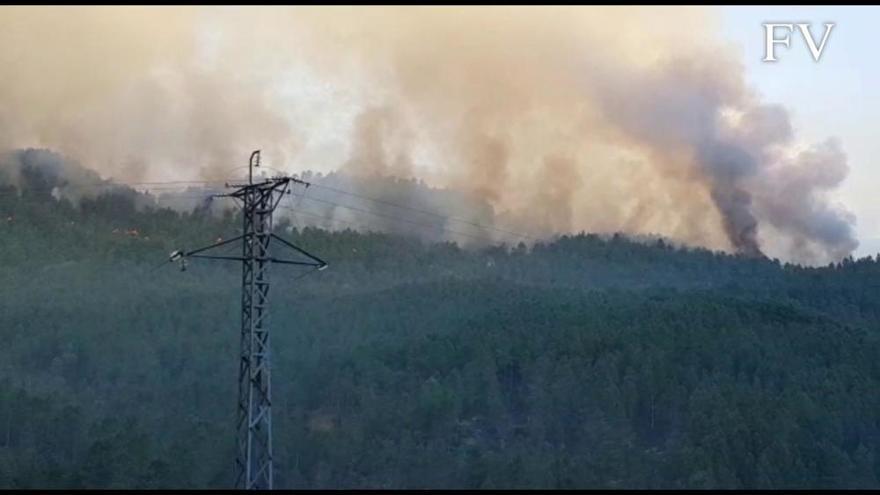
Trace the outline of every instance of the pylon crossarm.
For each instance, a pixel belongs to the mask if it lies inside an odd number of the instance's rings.
[[[244,184],[227,184],[228,187],[236,188],[236,190],[230,193],[225,194],[225,196],[240,198],[246,196],[249,192],[254,190],[265,191],[275,190],[279,185],[284,184],[292,180],[292,179],[283,177],[281,178],[266,179],[261,182]]]
[[[273,212],[277,208],[284,196],[287,192],[289,187],[289,181],[284,181],[280,189],[279,193],[272,206]]]
[[[205,255],[198,254],[194,255],[189,255],[188,257],[196,258],[209,259],[227,260],[238,261],[244,261],[245,259],[244,257],[236,256],[231,256],[209,255]]]
[[[205,247],[180,253],[185,257],[191,257],[199,253],[225,245],[245,238],[249,236],[249,234],[245,234],[243,235],[237,236]]]
[[[270,258],[270,261],[273,263],[295,265],[304,266],[321,267],[326,266],[326,264],[314,262],[305,262]]]
[[[272,232],[271,237],[277,240],[286,246],[304,255],[312,260],[317,263],[310,265],[321,267],[327,266],[327,262],[311,254]]]

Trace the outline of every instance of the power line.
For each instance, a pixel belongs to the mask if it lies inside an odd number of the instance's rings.
[[[418,212],[420,213],[434,216],[448,220],[468,224],[477,227],[489,230],[493,230],[504,233],[531,239],[537,239],[532,236],[498,228],[493,226],[488,226],[467,220],[451,216],[442,215],[442,214],[418,208],[391,202],[385,200],[374,198],[317,183],[312,186],[325,189],[338,193],[352,196],[382,204],[394,207]]]
[[[401,222],[432,230],[439,229],[449,233],[479,240],[484,240],[484,238],[475,235],[457,231],[447,228],[439,224],[427,224],[415,221],[387,215],[375,212],[371,210],[363,209],[326,200],[316,199],[318,198],[307,197],[306,200],[324,203],[348,209],[354,211],[368,214],[394,221]]]
[[[482,241],[484,238],[476,235],[454,230],[438,224],[429,224],[384,214],[369,210],[327,200],[303,196],[294,194],[294,196],[300,196],[300,199],[305,199],[344,208],[361,213],[365,213],[396,222],[401,222],[417,226],[426,229],[434,230],[438,229],[451,234]],[[211,194],[199,195],[190,195],[183,194],[173,196],[170,200],[187,200],[202,201],[213,196]],[[326,218],[325,216],[303,211],[299,212],[313,215],[317,217]],[[286,210],[293,211],[292,208],[281,205],[278,207]],[[330,219],[333,221],[354,224],[340,219]],[[479,228],[486,228],[474,223],[473,225]],[[440,218],[448,218],[441,215],[435,214]],[[220,195],[219,199],[229,199]]]
[[[370,232],[382,232],[383,228],[374,224],[370,224],[369,222],[356,222],[339,218],[332,216],[328,216],[325,214],[321,214],[300,208],[298,209],[298,213],[307,215],[315,218],[333,223],[340,223],[365,229]],[[285,206],[279,206],[280,209],[290,210],[290,208]]]
[[[311,183],[311,186],[373,202],[401,209],[408,210],[431,216],[452,222],[458,222],[488,231],[493,231],[517,237],[533,240],[538,240],[534,236],[479,223],[419,208],[370,197],[338,188],[315,183]],[[138,182],[123,182],[84,184],[75,184],[64,186],[57,186],[61,189],[76,189],[90,187],[111,187],[141,185],[149,185],[160,186],[146,190],[171,191],[177,190],[191,184],[224,184],[235,181],[235,179],[223,180],[164,181]],[[418,225],[424,228],[426,224],[378,213],[353,206],[322,199],[307,197],[308,200],[321,202],[382,217],[390,220],[403,222]],[[477,236],[452,230],[438,225],[436,228],[458,235],[473,238],[482,239]],[[0,194],[13,194],[17,191],[0,191]],[[201,199],[210,195],[192,196],[193,199]],[[172,199],[182,199],[186,196],[177,195]],[[44,189],[43,191],[50,192],[56,188]],[[175,187],[161,187],[161,186],[177,185]]]

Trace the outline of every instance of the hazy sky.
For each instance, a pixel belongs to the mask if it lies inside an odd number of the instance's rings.
[[[880,176],[876,160],[880,155],[880,139],[876,136],[880,107],[880,61],[876,55],[877,23],[880,19],[880,7],[806,7],[784,6],[777,7],[733,6],[720,8],[722,15],[722,37],[740,46],[748,80],[769,101],[781,103],[789,108],[798,136],[815,143],[829,136],[839,136],[849,157],[850,174],[834,196],[857,215],[857,231],[861,244],[855,255],[873,254],[880,250],[880,203],[877,192]],[[807,22],[813,24],[813,32],[817,39],[821,36],[822,22],[836,22],[819,62],[814,61],[802,38],[793,34],[790,49],[777,44],[777,63],[764,62],[764,29],[761,24],[766,22]]]

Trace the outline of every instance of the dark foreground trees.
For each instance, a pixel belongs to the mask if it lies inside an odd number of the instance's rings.
[[[774,262],[586,236],[568,237],[532,248],[465,250],[446,244],[429,245],[401,237],[308,229],[287,234],[331,262],[331,269],[296,281],[277,271],[272,291],[277,485],[282,487],[493,488],[878,488],[880,472],[880,295],[877,262],[865,259],[819,269],[782,266]],[[0,193],[0,486],[21,488],[104,487],[229,487],[232,473],[237,364],[238,270],[225,264],[193,263],[185,273],[157,265],[172,249],[235,233],[237,219],[131,207],[132,197],[114,193],[78,203]]]

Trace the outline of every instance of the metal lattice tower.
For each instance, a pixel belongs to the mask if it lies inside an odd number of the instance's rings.
[[[236,191],[221,196],[233,198],[241,202],[243,222],[243,235],[202,248],[190,251],[176,251],[170,256],[170,261],[179,261],[185,271],[187,257],[242,261],[241,321],[237,421],[237,447],[234,474],[236,489],[273,489],[272,425],[271,416],[271,358],[270,335],[268,325],[269,268],[273,263],[308,266],[321,270],[328,264],[272,232],[272,214],[292,183],[303,184],[308,187],[308,183],[287,176],[275,177],[253,183],[253,168],[259,166],[260,150],[252,153],[249,164],[248,184],[228,185]],[[274,258],[270,252],[270,243],[274,240],[306,257],[306,262]],[[208,250],[242,240],[241,257],[204,254]]]

